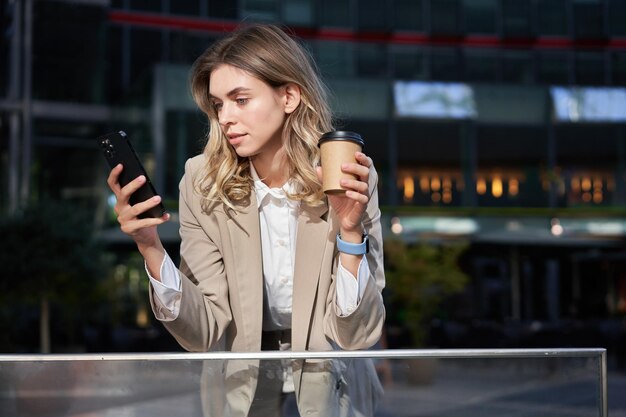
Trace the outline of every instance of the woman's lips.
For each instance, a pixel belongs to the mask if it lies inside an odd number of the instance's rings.
[[[242,142],[243,138],[246,135],[244,134],[231,134],[233,135],[228,135],[228,139],[230,144],[233,145],[237,145]]]

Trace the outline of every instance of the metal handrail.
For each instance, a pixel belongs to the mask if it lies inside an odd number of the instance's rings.
[[[449,359],[472,358],[508,358],[587,357],[599,357],[606,353],[606,349],[600,348],[557,348],[553,349],[399,349],[344,351],[272,351],[250,352],[203,352],[191,353],[187,352],[173,353],[107,353],[99,354],[95,353],[79,354],[0,354],[0,362],[39,361],[46,361],[141,360],[268,360],[291,359],[327,359],[350,358],[377,358],[382,359],[405,358],[430,358]]]
[[[325,359],[360,358],[395,359],[410,358],[418,359],[423,358],[454,359],[472,358],[477,359],[512,358],[532,358],[579,357],[597,358],[598,362],[599,402],[599,416],[608,417],[607,353],[605,348],[555,348],[553,349],[401,349],[346,351],[278,351],[246,352],[156,353],[56,354],[0,354],[0,364],[4,362],[53,362],[76,361],[169,361],[192,360],[268,360],[291,359]]]

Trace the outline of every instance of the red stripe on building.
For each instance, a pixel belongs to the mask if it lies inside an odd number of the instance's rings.
[[[444,36],[435,36],[417,33],[401,32],[389,32],[355,31],[347,29],[315,28],[291,27],[292,32],[302,38],[315,40],[412,45],[451,47],[497,48],[510,49],[626,49],[626,39],[622,38],[602,39],[597,40],[587,39],[572,39],[565,37],[507,38],[502,39],[496,36],[486,35]],[[239,26],[238,22],[223,20],[217,20],[131,11],[111,10],[108,15],[109,21],[115,24],[147,27],[163,29],[217,33],[231,32]]]

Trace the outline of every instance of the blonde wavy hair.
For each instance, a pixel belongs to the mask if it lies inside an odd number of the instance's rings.
[[[227,140],[219,124],[217,114],[211,102],[209,94],[211,72],[220,65],[227,64],[243,70],[274,88],[293,83],[299,86],[301,93],[301,101],[296,110],[287,115],[282,131],[282,136],[291,180],[295,182],[297,192],[289,197],[315,206],[323,203],[323,193],[314,168],[319,162],[318,138],[324,133],[332,130],[332,118],[327,99],[327,91],[310,56],[302,46],[277,26],[256,24],[241,28],[209,47],[194,63],[191,74],[191,90],[196,104],[209,118],[209,130],[205,148],[206,164],[196,181],[197,187],[208,204],[220,201],[232,209],[249,197],[253,187],[249,159],[238,156]]]

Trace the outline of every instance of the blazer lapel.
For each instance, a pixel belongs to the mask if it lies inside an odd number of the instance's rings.
[[[325,246],[328,242],[328,222],[321,217],[329,210],[326,205],[315,207],[302,204],[302,214],[299,218],[298,224],[293,286],[292,333],[292,345],[299,349],[305,349],[307,342],[307,338],[319,277],[322,261],[325,251]]]
[[[227,222],[230,235],[236,275],[236,291],[230,291],[230,297],[238,296],[244,318],[243,323],[244,329],[237,329],[245,334],[247,347],[250,351],[260,350],[260,342],[262,331],[263,303],[263,277],[261,243],[258,211],[255,194],[251,193],[249,204],[233,214]]]

